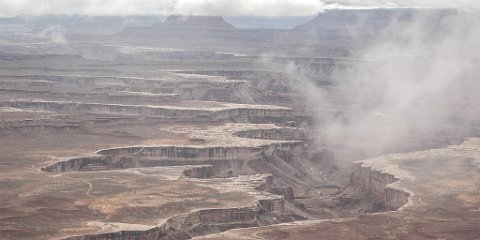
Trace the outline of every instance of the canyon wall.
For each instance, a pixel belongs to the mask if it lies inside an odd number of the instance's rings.
[[[65,240],[98,240],[102,239],[117,240],[132,240],[175,239],[179,240],[188,239],[197,236],[225,231],[230,229],[260,226],[262,221],[267,221],[273,223],[279,223],[279,219],[284,215],[285,209],[283,198],[271,194],[270,196],[260,199],[251,205],[232,208],[222,208],[202,209],[178,215],[170,218],[165,222],[158,226],[145,231],[122,231],[110,233],[105,233],[93,235],[76,236],[65,238]],[[272,180],[272,176],[265,176],[262,186],[267,186]]]
[[[408,192],[388,186],[399,180],[390,174],[388,174],[373,170],[369,167],[364,167],[358,164],[355,171],[351,174],[350,185],[352,191],[358,194],[367,195],[374,198],[373,205],[371,211],[393,211],[398,209],[406,204],[410,195]]]
[[[140,167],[173,166],[200,165],[208,165],[211,167],[202,167],[194,168],[185,171],[185,175],[194,177],[203,178],[214,176],[221,177],[227,177],[236,176],[248,172],[247,165],[249,159],[254,159],[256,154],[261,154],[271,155],[274,151],[287,152],[300,152],[304,147],[302,142],[282,142],[256,147],[181,147],[175,146],[141,147],[143,146],[134,147],[116,148],[101,150],[97,152],[98,156],[74,158],[60,161],[56,163],[43,167],[42,170],[48,172],[93,171],[98,170],[121,169]]]
[[[191,119],[204,117],[208,117],[216,119],[226,119],[240,117],[284,117],[291,116],[292,110],[287,108],[267,106],[243,105],[226,105],[214,110],[207,110],[207,108],[197,108],[161,106],[109,104],[76,102],[44,101],[3,101],[0,106],[7,107],[25,109],[34,109],[61,112],[84,112],[98,114],[120,115],[127,116],[144,116],[164,118],[174,118]]]

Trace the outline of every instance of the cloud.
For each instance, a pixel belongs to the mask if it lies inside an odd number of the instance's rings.
[[[266,16],[300,16],[313,15],[326,9],[333,8],[361,8],[384,7],[445,7],[468,8],[480,8],[480,1],[474,0],[414,0],[310,0],[0,0],[0,16],[9,17],[25,14],[32,15],[59,14],[76,15],[91,15],[95,16],[100,15],[108,16],[115,15],[164,15],[177,14],[212,15],[235,16],[243,15]]]
[[[293,62],[283,67],[291,80],[291,85],[299,91],[304,99],[308,110],[312,110],[317,120],[316,127],[321,134],[321,143],[334,148],[340,145],[359,149],[371,156],[381,154],[387,151],[403,151],[408,147],[423,147],[427,144],[453,140],[461,134],[478,133],[476,129],[480,118],[480,112],[478,107],[480,86],[478,83],[480,55],[480,18],[475,14],[462,14],[441,19],[418,15],[413,22],[406,24],[391,23],[385,31],[386,35],[380,34],[375,41],[370,41],[368,46],[361,48],[354,56],[358,60],[345,62],[350,66],[346,69],[339,68],[326,76],[336,79],[331,86],[318,86],[316,81],[323,78],[303,73],[309,71],[309,67],[300,68]],[[341,112],[337,117],[326,114],[330,110],[337,110]]]
[[[321,1],[315,0],[264,0],[260,1],[256,0],[0,0],[0,16],[14,16],[22,14],[36,15],[57,14],[102,15],[158,15],[181,14],[210,15],[246,15],[269,16],[286,16],[313,15],[323,10],[324,5]]]
[[[56,43],[63,44],[67,43],[66,39],[64,35],[64,31],[62,27],[58,26],[50,26],[45,29],[38,34],[38,37],[48,40],[53,43]]]
[[[91,15],[95,16],[100,15],[104,16],[121,15],[136,15],[159,14],[163,15],[172,12],[177,2],[173,0],[0,0],[0,15],[5,16],[14,16],[23,14],[32,15],[60,14],[73,15]]]
[[[480,1],[474,0],[360,0],[325,0],[324,2],[328,5],[332,6],[343,7],[362,8],[395,7],[404,7],[427,8],[447,8],[470,9],[476,9],[480,8]]]
[[[175,10],[180,13],[184,14],[217,15],[237,16],[242,15],[271,16],[297,16],[314,15],[325,9],[326,5],[322,2],[317,0],[299,0],[295,1],[289,0],[261,0],[263,1],[255,0],[208,0],[198,1],[192,0],[179,1],[176,6]]]

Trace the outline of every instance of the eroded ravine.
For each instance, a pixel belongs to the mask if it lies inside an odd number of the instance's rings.
[[[480,139],[472,138],[459,145],[452,145],[448,147],[423,151],[387,155],[376,158],[358,161],[358,168],[352,175],[351,184],[346,194],[351,194],[356,191],[361,191],[365,194],[370,193],[380,199],[384,199],[384,203],[377,202],[376,210],[388,211],[374,214],[364,214],[358,217],[326,220],[302,221],[292,223],[232,230],[219,234],[214,234],[198,237],[193,239],[275,239],[316,239],[320,238],[335,239],[339,236],[343,238],[360,239],[370,236],[382,239],[392,235],[399,239],[417,238],[422,239],[429,239],[433,236],[443,236],[449,239],[476,239],[478,235],[478,224],[480,220],[477,213],[479,201],[478,185],[474,182],[480,178],[478,167],[480,156]],[[417,231],[419,225],[423,226],[422,231]],[[382,229],[392,229],[387,233]],[[433,164],[436,168],[432,169]]]
[[[68,122],[61,130],[68,130],[74,133],[95,133],[99,136],[125,138],[139,144],[107,147],[93,153],[81,152],[79,157],[52,157],[41,169],[48,175],[60,179],[66,179],[73,184],[79,184],[85,199],[79,199],[77,204],[81,204],[102,217],[84,220],[77,231],[87,235],[72,234],[74,239],[184,239],[239,228],[264,226],[298,220],[337,217],[349,198],[360,203],[366,199],[365,192],[374,195],[376,206],[354,206],[354,211],[369,212],[393,210],[402,204],[401,194],[385,187],[396,179],[373,173],[361,174],[356,178],[352,177],[352,189],[341,189],[325,177],[325,171],[333,171],[335,167],[332,154],[323,148],[317,149],[309,133],[297,126],[309,126],[305,116],[299,116],[292,108],[269,105],[204,101],[184,101],[193,98],[184,92],[170,93],[163,88],[201,84],[196,80],[184,85],[164,80],[74,76],[18,76],[19,84],[40,84],[39,89],[32,93],[23,91],[20,85],[8,85],[7,93],[17,96],[32,94],[38,95],[41,99],[24,99],[2,100],[2,107],[27,115],[44,114],[45,120],[17,121],[6,127],[13,132],[28,126],[29,131],[59,131],[58,121]],[[346,194],[330,191],[322,202],[332,202],[333,207],[325,206],[311,209],[303,203],[314,203],[319,200],[311,194],[311,190],[320,191],[319,186],[332,186]],[[92,89],[78,92],[47,91],[44,85],[60,85],[69,86],[82,83]],[[141,92],[137,89],[129,89],[137,82],[158,87],[163,93]],[[241,81],[222,80],[214,83],[220,86],[246,83]],[[49,82],[42,83],[22,82],[26,78],[47,78]],[[115,91],[107,96],[95,91],[99,88],[106,91],[111,87],[115,87]],[[210,88],[212,79],[199,88]],[[115,130],[126,126],[132,127],[125,132]],[[129,214],[144,214],[149,217],[137,216],[130,218]],[[376,181],[366,182],[369,174]],[[154,185],[169,185],[166,189]],[[242,95],[244,103],[250,98]],[[215,99],[224,93],[216,92]],[[248,122],[269,123],[265,124],[254,124]],[[116,129],[107,132],[104,128]],[[200,199],[209,199],[203,204]],[[88,100],[78,100],[85,96]],[[72,118],[71,113],[79,114]],[[175,189],[177,184],[183,187]],[[143,125],[135,127],[138,122]]]
[[[190,137],[196,141],[214,143],[219,140],[226,146],[140,146],[105,149],[97,152],[97,156],[67,159],[41,168],[47,172],[115,171],[125,169],[136,169],[162,167],[179,167],[179,173],[191,178],[205,179],[220,178],[244,178],[251,173],[253,178],[263,169],[256,167],[255,161],[268,161],[274,156],[283,163],[270,162],[270,168],[282,169],[287,172],[274,171],[272,175],[267,175],[260,181],[256,180],[254,191],[264,192],[263,197],[248,205],[231,208],[213,208],[197,210],[171,217],[159,226],[147,230],[123,231],[70,237],[66,239],[183,239],[240,228],[255,227],[313,218],[293,202],[295,198],[292,188],[283,188],[281,183],[298,181],[295,176],[290,176],[287,169],[284,165],[305,153],[306,147],[300,139],[305,137],[300,129],[280,127],[273,125],[243,124],[228,124],[218,127],[211,127],[198,132],[191,129],[169,129],[173,131],[193,132]],[[373,212],[395,210],[407,202],[409,194],[387,186],[398,179],[390,175],[360,167],[352,175],[351,184],[338,199],[346,202],[346,195],[358,197],[360,201],[366,199],[365,194],[373,194],[376,203],[367,210]]]
[[[299,130],[277,127],[273,125],[237,124],[228,124],[223,127],[211,128],[203,131],[203,140],[214,139],[220,134],[224,135],[223,143],[233,145],[220,147],[208,146],[203,147],[195,146],[142,146],[106,149],[97,152],[98,156],[68,159],[42,168],[45,172],[57,172],[108,171],[133,168],[172,167],[180,166],[183,175],[193,178],[205,179],[223,177],[246,179],[240,175],[255,174],[255,170],[248,167],[248,161],[281,152],[283,156],[288,153],[300,155],[304,150],[303,141],[287,140],[280,139],[293,139],[293,135],[301,136],[301,133],[291,134]],[[184,239],[200,235],[242,227],[249,227],[301,219],[302,217],[285,208],[285,196],[270,193],[284,193],[277,187],[273,186],[273,175],[267,175],[259,180],[253,175],[249,181],[254,183],[253,191],[265,192],[263,197],[246,206],[233,208],[207,209],[198,210],[172,217],[159,226],[146,231],[124,231],[94,235],[72,237],[68,239],[94,239],[98,238],[119,239],[130,238],[149,239],[174,238]],[[244,138],[245,133],[267,135],[266,139],[252,140]],[[288,200],[293,200],[293,191],[284,192]],[[198,137],[192,136],[198,141]]]

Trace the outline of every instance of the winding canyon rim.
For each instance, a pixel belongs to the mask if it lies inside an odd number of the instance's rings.
[[[76,7],[67,1],[45,1],[40,9],[32,1],[0,1],[0,85],[0,239],[134,240],[143,239],[478,239],[480,234],[480,121],[478,67],[480,52],[479,5],[473,2],[419,1],[415,4],[402,1],[381,1],[359,4],[348,1],[216,1],[118,1],[118,7],[106,7],[103,1],[78,1]]]

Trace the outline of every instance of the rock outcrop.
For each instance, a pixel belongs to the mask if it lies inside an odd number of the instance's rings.
[[[49,111],[64,112],[83,112],[97,114],[119,115],[126,116],[143,116],[163,118],[171,118],[190,119],[206,117],[216,119],[223,119],[247,117],[268,117],[279,118],[291,116],[292,109],[284,107],[264,105],[232,104],[228,103],[221,103],[217,105],[209,107],[182,107],[172,106],[150,105],[133,105],[115,104],[93,103],[62,101],[27,101],[17,100],[15,101],[8,101],[2,102],[0,106],[24,109],[37,109]]]
[[[305,24],[295,27],[294,31],[306,31],[308,35],[313,35],[317,38],[331,40],[335,39],[339,42],[349,43],[354,43],[359,44],[359,41],[370,41],[373,39],[380,38],[387,34],[398,34],[399,30],[408,26],[414,25],[419,29],[426,32],[433,33],[449,25],[447,23],[450,18],[458,16],[458,11],[454,9],[430,9],[398,8],[378,8],[376,9],[341,9],[329,10],[319,14],[316,18]]]
[[[298,129],[290,128],[284,128],[280,129],[256,129],[241,131],[235,133],[236,136],[245,138],[264,139],[277,139],[286,140],[303,139],[306,137],[304,133]]]
[[[300,152],[303,148],[302,142],[285,142],[256,147],[197,147],[193,146],[189,147],[169,146],[150,147],[146,146],[119,148],[101,150],[97,152],[98,156],[74,158],[43,167],[42,170],[48,172],[90,171],[98,170],[121,169],[140,167],[173,166],[200,165],[211,165],[192,169],[185,171],[185,175],[200,178],[205,178],[213,176],[222,177],[227,177],[237,175],[248,172],[246,163],[251,159],[255,158],[254,154],[270,154],[275,151],[290,152]]]
[[[152,27],[135,27],[127,28],[118,34],[121,36],[126,37],[137,36],[140,38],[146,38],[161,37],[163,40],[168,39],[177,39],[180,37],[193,37],[201,39],[216,39],[218,38],[223,39],[227,38],[229,34],[238,32],[238,30],[230,24],[224,21],[224,19],[220,16],[170,16],[162,23],[156,24]]]
[[[165,28],[172,29],[170,28],[181,29],[207,29],[230,30],[235,30],[236,28],[230,24],[225,21],[221,16],[192,16],[172,15],[167,18],[164,23],[156,24],[155,27],[161,28]]]
[[[253,102],[250,98],[251,89],[247,81],[239,80],[234,80],[221,76],[209,76],[196,74],[174,73],[169,73],[155,78],[135,77],[97,76],[77,75],[2,75],[0,85],[5,91],[16,98],[36,98],[72,101],[110,103],[146,103],[180,100],[203,100],[207,101],[242,102],[248,103]],[[176,56],[180,58],[204,58],[206,53],[193,53],[187,56]],[[211,52],[212,58],[221,57]],[[64,92],[65,87],[70,88],[69,92]]]
[[[193,178],[198,178],[202,179],[209,178],[213,177],[215,174],[213,166],[209,165],[204,165],[206,166],[193,166],[189,168],[184,170],[183,174],[186,176]]]
[[[356,170],[351,174],[350,185],[347,189],[348,195],[357,197],[340,198],[340,203],[348,205],[352,203],[363,205],[362,211],[372,212],[391,211],[397,210],[406,204],[411,194],[401,189],[389,186],[393,183],[399,180],[399,179],[390,174],[374,170],[370,167],[366,167],[358,164]]]
[[[54,164],[43,167],[42,168],[43,171],[50,172],[61,172],[80,171],[84,170],[90,166],[96,166],[103,169],[109,166],[105,157],[81,157],[79,158],[74,158],[67,160],[61,161]]]

